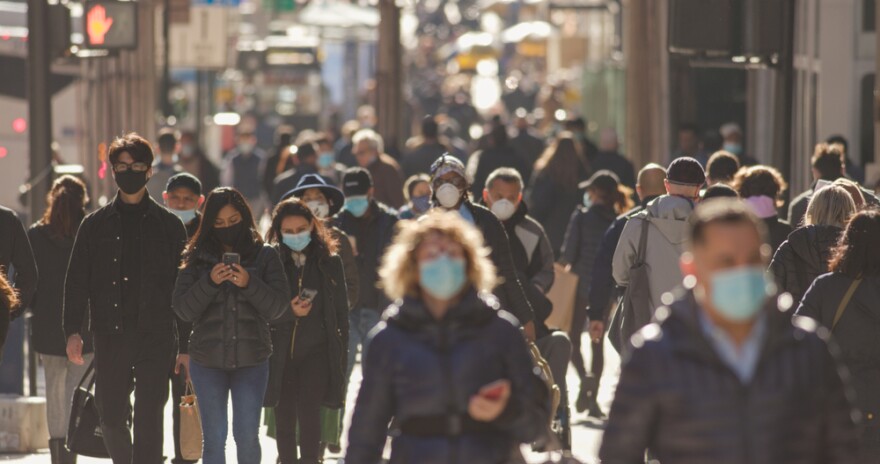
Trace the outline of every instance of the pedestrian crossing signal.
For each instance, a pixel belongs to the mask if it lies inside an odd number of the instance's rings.
[[[83,16],[85,21],[84,36],[86,48],[93,49],[115,50],[124,49],[137,49],[137,2],[127,1],[100,1],[87,1],[85,12]]]

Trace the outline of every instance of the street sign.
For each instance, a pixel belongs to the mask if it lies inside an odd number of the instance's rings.
[[[228,44],[228,9],[221,6],[211,6],[192,4],[190,11],[190,24],[171,24],[169,33],[170,37],[170,63],[172,67],[203,69],[210,70],[223,69],[227,66]]]
[[[138,3],[130,1],[97,0],[86,2],[83,16],[84,20],[84,46],[89,49],[103,49],[108,50],[137,49],[137,11]]]

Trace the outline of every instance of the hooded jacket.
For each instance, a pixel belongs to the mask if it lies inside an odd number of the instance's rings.
[[[790,319],[784,299],[768,299],[764,308],[767,324],[766,335],[753,378],[746,385],[721,358],[701,329],[698,317],[699,306],[689,291],[664,311],[658,323],[648,325],[633,338],[636,349],[624,364],[599,455],[603,464],[642,464],[646,448],[662,463],[689,464],[827,464],[854,463],[858,447],[857,437],[843,372],[815,322],[805,318]]]
[[[688,219],[695,207],[689,199],[677,196],[665,195],[659,197],[648,204],[645,211],[631,218],[625,225],[614,254],[613,263],[613,276],[618,286],[624,287],[628,286],[630,269],[637,260],[643,220],[649,221],[645,261],[650,274],[650,293],[652,302],[651,313],[660,305],[662,295],[670,291],[680,284],[683,278],[679,266],[679,261],[687,243],[689,232]]]
[[[424,464],[504,464],[519,444],[534,441],[549,418],[539,399],[543,383],[532,371],[532,361],[525,343],[512,316],[497,310],[497,301],[471,291],[439,321],[432,317],[421,301],[409,298],[385,311],[383,324],[378,325],[364,363],[364,377],[352,418],[346,464],[377,464],[381,462],[390,420],[394,418],[402,430],[392,440],[391,464],[417,463]],[[494,422],[475,424],[467,416],[469,400],[483,386],[502,378],[511,381],[511,395],[505,411]],[[449,424],[448,433],[416,433],[414,422],[422,422],[428,421],[436,425]],[[459,424],[458,433],[452,431],[454,421]]]
[[[856,395],[856,401],[862,412],[863,438],[863,446],[880,447],[880,346],[877,342],[877,335],[880,331],[880,276],[874,275],[863,279],[852,296],[832,334],[840,349],[841,361],[849,370]],[[826,328],[831,328],[839,305],[854,279],[840,273],[829,273],[818,277],[807,291],[796,314],[813,318]]]
[[[839,227],[827,225],[812,225],[803,227],[792,232],[775,253],[770,265],[770,269],[774,276],[780,291],[789,292],[793,296],[795,307],[799,304],[804,294],[815,278],[828,271],[828,264],[832,248],[836,245],[842,231]]]

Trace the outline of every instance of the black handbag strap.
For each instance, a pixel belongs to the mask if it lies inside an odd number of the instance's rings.
[[[636,261],[632,266],[635,267],[645,264],[646,256],[646,252],[648,233],[650,222],[648,212],[642,217],[642,225],[640,237],[638,253]]]
[[[85,390],[91,391],[95,383],[95,375],[93,375],[95,370],[95,362],[93,358],[88,367],[84,373],[78,385],[77,389],[81,389],[85,383],[86,385],[86,379],[88,379],[88,385]]]

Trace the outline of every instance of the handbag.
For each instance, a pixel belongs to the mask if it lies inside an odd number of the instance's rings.
[[[180,412],[180,422],[179,437],[181,457],[186,460],[196,461],[202,458],[202,428],[197,398],[194,392],[193,386],[191,381],[187,378],[185,390],[185,395],[181,397],[181,402],[179,406]]]
[[[857,279],[852,282],[840,303],[839,304],[834,317],[831,329],[832,334],[838,323],[856,290],[861,283],[862,279]]]
[[[73,395],[67,438],[67,448],[73,453],[85,456],[99,458],[111,458],[104,443],[99,414],[93,391],[95,383],[94,359],[90,364],[79,383]]]
[[[546,325],[551,328],[557,328],[564,331],[569,332],[571,328],[573,316],[575,310],[582,310],[585,308],[575,308],[575,303],[579,277],[578,275],[566,269],[557,263],[554,266],[554,282],[546,297],[552,302],[552,311],[549,318],[545,321]]]

